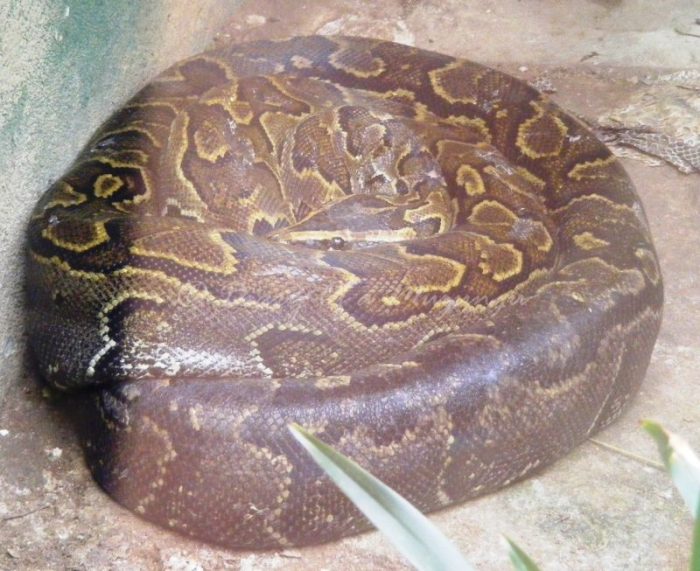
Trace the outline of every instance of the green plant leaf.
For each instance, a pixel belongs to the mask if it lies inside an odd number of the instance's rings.
[[[645,419],[642,424],[643,428],[654,438],[658,446],[661,457],[676,487],[679,491],[692,515],[696,520],[700,514],[700,461],[688,444],[677,435],[666,431],[660,424]]]
[[[518,546],[515,542],[506,537],[509,548],[509,556],[513,565],[517,571],[539,571],[538,567],[526,553],[521,549]]]
[[[404,498],[355,463],[315,437],[297,424],[293,424],[288,427],[295,438],[341,490],[357,507],[394,545],[416,568],[422,571],[469,571],[473,569],[449,540],[422,514]]]
[[[690,571],[700,571],[700,518],[696,518],[694,527],[692,548],[691,550],[691,554]]]

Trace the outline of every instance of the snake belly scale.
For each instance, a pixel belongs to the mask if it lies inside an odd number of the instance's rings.
[[[76,420],[90,470],[109,495],[139,516],[182,534],[231,547],[262,548],[324,542],[367,529],[368,523],[295,443],[285,427],[295,421],[358,462],[426,512],[498,489],[546,466],[616,418],[642,382],[661,321],[662,279],[643,209],[629,178],[607,148],[580,122],[520,80],[481,65],[398,44],[359,38],[318,36],[233,45],[180,62],[158,76],[104,123],[66,174],[52,185],[35,208],[28,229],[27,311],[30,343],[43,377],[56,388],[72,393],[64,408]]]

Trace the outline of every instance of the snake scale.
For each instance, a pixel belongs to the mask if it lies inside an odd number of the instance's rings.
[[[295,421],[362,465],[426,512],[501,488],[549,464],[616,418],[642,382],[661,321],[662,279],[642,205],[621,165],[584,125],[523,82],[488,67],[399,44],[360,38],[314,36],[228,46],[178,63],[157,77],[107,120],[68,170],[41,198],[28,225],[28,336],[42,375],[53,386],[70,393],[64,408],[76,420],[92,475],[111,497],[143,518],[186,535],[230,547],[264,548],[324,542],[367,529],[369,524],[317,468],[286,429]]]

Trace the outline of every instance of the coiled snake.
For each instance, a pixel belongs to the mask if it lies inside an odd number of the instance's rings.
[[[367,523],[291,438],[286,425],[296,421],[361,464],[424,510],[433,510],[500,488],[554,461],[616,417],[638,387],[645,372],[661,320],[662,284],[657,260],[639,198],[619,163],[585,126],[524,83],[494,69],[393,43],[356,38],[311,37],[243,44],[200,55],[175,65],[149,84],[102,125],[70,170],[41,198],[29,224],[28,323],[31,345],[43,375],[55,387],[76,393],[65,409],[78,420],[88,462],[95,479],[113,498],[142,517],[184,534],[228,546],[258,548],[323,542],[366,529]]]

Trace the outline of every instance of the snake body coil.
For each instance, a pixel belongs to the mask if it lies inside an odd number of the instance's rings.
[[[646,370],[661,319],[662,281],[640,201],[618,161],[582,124],[522,82],[488,67],[397,44],[357,38],[310,37],[242,44],[184,60],[156,78],[103,125],[67,173],[47,190],[29,224],[28,315],[30,341],[43,375],[53,386],[78,393],[68,401],[80,427],[90,469],[101,486],[116,500],[142,517],[190,536],[230,546],[259,548],[323,542],[366,529],[368,524],[295,443],[285,427],[295,421],[358,462],[426,512],[500,488],[554,461],[615,418],[637,389]]]

